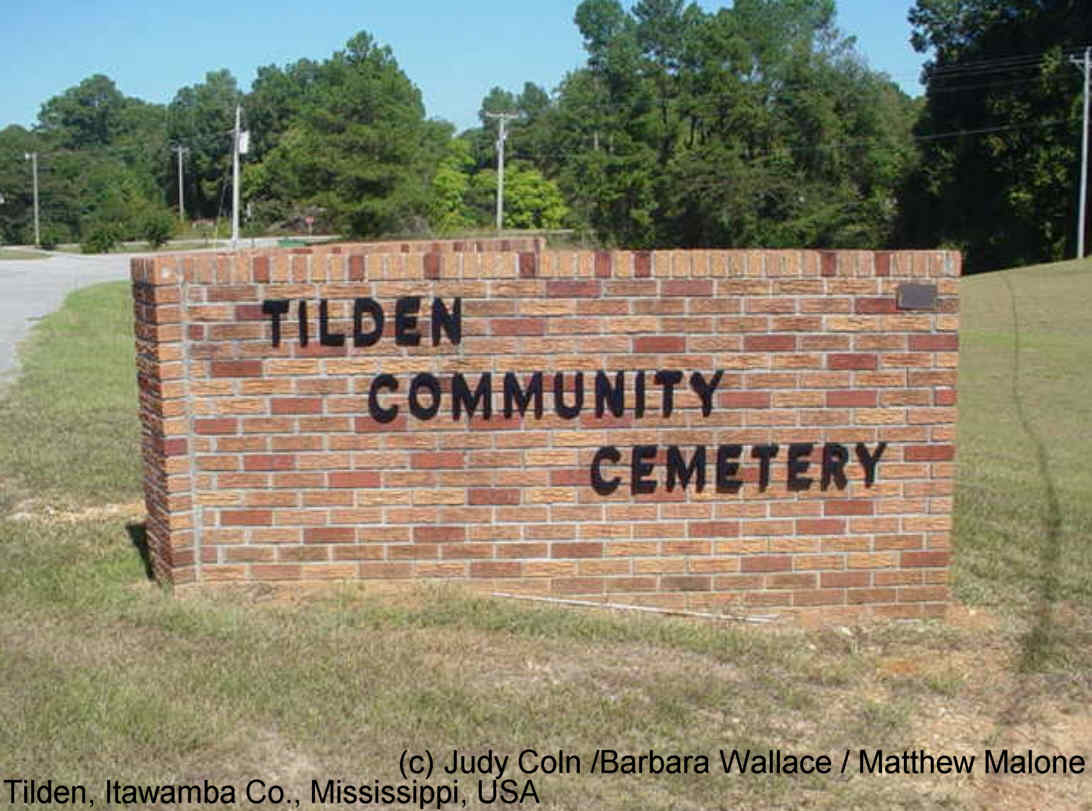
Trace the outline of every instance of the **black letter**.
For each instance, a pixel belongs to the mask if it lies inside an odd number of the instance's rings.
[[[309,341],[308,329],[307,306],[306,300],[300,300],[298,310],[299,340],[301,346],[307,346]]]
[[[373,380],[369,392],[368,408],[371,415],[377,422],[386,423],[395,419],[398,411],[398,406],[384,409],[379,405],[378,396],[378,389],[385,388],[394,391],[398,391],[398,381],[392,374],[379,374]]]
[[[669,417],[673,409],[673,389],[682,379],[682,372],[677,370],[660,370],[654,376],[654,382],[664,387],[662,403],[662,413],[664,417]]]
[[[692,372],[690,379],[690,384],[692,388],[699,396],[702,402],[702,412],[703,416],[708,417],[712,409],[712,397],[724,373],[723,370],[717,370],[707,384],[704,377],[700,372]]]
[[[826,490],[833,479],[838,489],[845,489],[847,481],[844,471],[844,467],[848,460],[848,452],[844,445],[837,443],[825,443],[823,450],[821,489]]]
[[[717,492],[727,492],[734,493],[738,492],[742,485],[742,481],[731,477],[737,473],[739,466],[738,462],[728,461],[732,459],[738,459],[742,451],[742,446],[737,444],[718,445],[716,481]]]
[[[599,495],[606,496],[614,492],[620,484],[620,477],[615,477],[608,482],[602,478],[600,467],[604,459],[616,464],[620,459],[620,454],[616,446],[603,446],[596,452],[591,465],[591,476],[592,486]]]
[[[646,406],[645,397],[646,388],[645,371],[641,370],[637,372],[635,384],[635,399],[636,401],[634,414],[636,418],[640,418],[644,416]]]
[[[520,417],[524,416],[533,395],[535,404],[534,411],[535,419],[541,419],[543,412],[543,395],[542,372],[533,372],[526,392],[522,391],[515,373],[507,372],[504,378],[504,412],[505,418],[511,418],[513,411],[513,399],[519,408]]]
[[[412,415],[422,421],[430,419],[435,416],[440,406],[441,394],[440,386],[434,375],[430,373],[423,372],[418,374],[412,379],[409,394],[409,405]],[[422,407],[418,400],[418,388],[425,388],[429,390],[432,400],[428,408]]]
[[[857,457],[865,472],[865,485],[869,486],[874,483],[876,466],[886,447],[886,442],[879,442],[874,455],[870,455],[864,443],[857,443],[856,448]]]
[[[696,446],[694,455],[689,466],[685,464],[683,457],[677,446],[671,445],[667,450],[667,491],[673,490],[678,476],[684,491],[687,487],[692,476],[696,476],[695,492],[702,492],[705,486],[706,474],[706,452],[704,446]]]
[[[794,443],[789,446],[787,466],[788,470],[787,489],[791,491],[808,490],[814,479],[798,475],[805,472],[811,464],[809,460],[800,460],[800,456],[809,456],[813,448],[813,443]]]
[[[328,302],[326,298],[320,299],[319,310],[319,322],[320,344],[326,346],[342,346],[345,342],[345,335],[340,333],[331,334],[328,330]]]
[[[353,315],[354,327],[353,341],[355,347],[365,347],[373,345],[379,341],[383,331],[384,317],[382,309],[373,298],[355,298]],[[362,332],[362,316],[366,312],[372,317],[374,324],[373,330],[367,334]]]
[[[615,417],[621,417],[624,411],[624,372],[620,371],[616,373],[615,382],[613,388],[606,372],[601,370],[596,372],[595,386],[596,390],[596,417],[602,417],[607,404]]]
[[[769,482],[770,460],[778,454],[778,444],[769,444],[767,445],[757,445],[752,448],[752,457],[760,459],[759,480],[759,490],[765,490],[768,486]]]
[[[646,480],[642,478],[653,470],[653,464],[646,464],[643,460],[655,457],[657,449],[656,445],[638,445],[633,448],[631,460],[631,494],[642,493],[650,493],[655,491],[656,485],[655,480]]]
[[[446,332],[451,343],[458,345],[461,341],[461,298],[457,297],[453,301],[453,306],[450,315],[442,300],[438,298],[434,299],[432,309],[431,324],[432,342],[434,347],[439,344],[441,328]]]
[[[472,398],[464,377],[461,373],[456,372],[451,379],[453,419],[459,419],[461,412],[461,407],[466,407],[468,418],[473,416],[475,410],[481,403],[483,418],[488,420],[491,416],[492,395],[491,386],[491,372],[483,372],[480,376],[478,385]]]
[[[276,300],[267,300],[263,301],[262,309],[264,313],[271,316],[272,336],[272,346],[276,347],[280,345],[281,337],[281,332],[280,317],[288,312],[289,306],[289,301],[284,299]]]
[[[406,346],[416,346],[420,344],[420,333],[416,331],[417,327],[417,318],[415,314],[419,311],[420,297],[411,296],[397,298],[396,305],[395,336],[397,345]]]
[[[564,373],[559,372],[555,374],[554,388],[555,410],[558,415],[564,419],[572,419],[579,415],[583,405],[584,393],[583,372],[575,372],[575,403],[571,406],[566,405],[564,401]]]

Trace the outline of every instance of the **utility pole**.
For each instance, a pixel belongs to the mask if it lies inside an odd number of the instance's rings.
[[[1082,159],[1080,183],[1079,211],[1077,229],[1077,258],[1083,258],[1085,254],[1084,246],[1086,217],[1086,204],[1088,169],[1089,131],[1089,96],[1090,68],[1092,68],[1092,48],[1086,47],[1084,51],[1083,59],[1079,60],[1074,57],[1069,58],[1071,62],[1083,70],[1084,78],[1084,91],[1082,145]]]
[[[177,145],[171,148],[177,152],[178,170],[178,188],[179,212],[180,222],[185,223],[184,202],[183,158],[183,154],[189,150],[181,145]]]
[[[239,236],[239,184],[240,170],[239,165],[240,143],[240,126],[241,106],[237,105],[236,110],[233,143],[233,184],[232,231],[232,250],[237,249]]]
[[[34,214],[35,238],[35,246],[40,247],[39,206],[39,191],[38,180],[37,157],[37,151],[30,153],[25,153],[25,160],[32,160],[33,186]]]
[[[520,117],[516,114],[510,113],[486,113],[486,117],[499,119],[499,132],[497,141],[498,157],[498,178],[496,212],[496,228],[498,232],[502,229],[503,211],[504,151],[505,140],[507,136],[506,127],[506,121]]]

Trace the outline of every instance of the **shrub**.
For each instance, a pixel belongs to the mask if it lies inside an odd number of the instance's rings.
[[[54,250],[63,240],[64,236],[61,230],[54,226],[47,226],[40,232],[40,247],[46,250]]]
[[[81,243],[81,252],[86,254],[97,253],[108,253],[120,240],[120,233],[117,225],[110,223],[99,223],[91,228]]]
[[[174,217],[167,210],[156,210],[146,214],[140,226],[141,234],[147,241],[150,249],[157,249],[166,243],[173,235],[175,223]]]

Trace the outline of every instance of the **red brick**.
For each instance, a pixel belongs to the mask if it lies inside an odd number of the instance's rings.
[[[769,408],[771,399],[770,392],[754,391],[730,391],[717,394],[719,406],[724,409],[747,408]]]
[[[661,577],[660,585],[662,590],[667,591],[707,591],[711,590],[711,579],[709,576],[689,575],[666,575]]]
[[[954,459],[955,449],[953,445],[944,444],[942,445],[919,445],[907,446],[904,450],[904,460],[908,462],[939,461],[950,461]]]
[[[208,419],[194,419],[194,430],[196,434],[203,435],[230,434],[238,433],[238,420],[234,418],[212,418]]]
[[[290,398],[271,398],[270,402],[272,415],[292,414],[317,414],[322,412],[322,397],[292,397]]]
[[[233,361],[212,361],[210,375],[215,378],[224,377],[260,377],[262,373],[262,360],[237,360]]]
[[[933,334],[913,335],[909,336],[909,351],[924,351],[928,352],[939,351],[958,351],[959,346],[958,335],[953,333]]]
[[[426,451],[411,454],[411,467],[415,469],[456,469],[465,467],[465,453],[461,451]]]
[[[597,278],[610,278],[612,274],[612,266],[611,253],[604,251],[598,251],[595,255],[595,274]]]
[[[354,430],[358,433],[385,433],[406,431],[407,419],[405,415],[400,413],[394,420],[386,423],[379,422],[370,417],[356,417],[354,420]],[[428,397],[425,393],[424,397]]]
[[[521,252],[519,255],[519,274],[521,278],[532,278],[536,276],[538,271],[538,255],[532,252]]]
[[[252,270],[254,281],[258,283],[267,283],[270,281],[269,268],[269,256],[256,256],[253,261]]]
[[[947,550],[937,550],[933,551],[905,551],[900,554],[900,564],[904,567],[943,567],[948,565],[950,552]]]
[[[226,285],[222,286],[212,286],[207,289],[208,302],[241,301],[254,300],[257,296],[257,288],[251,285]]]
[[[550,471],[550,486],[560,486],[585,485],[590,482],[590,474],[588,469],[562,469]]]
[[[551,592],[557,594],[598,594],[604,592],[604,577],[558,577],[551,580]]]
[[[845,521],[836,519],[798,519],[796,522],[796,533],[806,535],[839,535],[845,532]]]
[[[827,392],[826,403],[827,407],[875,407],[877,403],[877,390],[842,390]]]
[[[440,278],[441,272],[441,255],[436,252],[430,252],[423,255],[423,272],[425,279],[435,280]]]
[[[468,494],[468,504],[473,505],[519,505],[522,492],[517,488],[471,488]]]
[[[522,563],[515,561],[472,561],[470,565],[470,577],[477,578],[519,577],[521,573]]]
[[[270,454],[248,455],[243,456],[244,464],[244,470],[251,471],[290,470],[295,469],[296,456],[292,454]]]
[[[258,304],[240,304],[235,306],[234,316],[236,321],[267,321],[270,317],[263,312],[262,305]]]
[[[346,543],[355,541],[355,529],[351,527],[309,527],[303,529],[304,543]]]
[[[446,543],[466,540],[466,527],[460,526],[429,525],[431,526],[418,526],[413,528],[413,542],[418,543]]]
[[[497,336],[540,336],[545,334],[545,320],[540,318],[495,318],[490,320],[491,334]]]
[[[237,525],[272,526],[272,510],[222,510],[220,514],[220,526],[226,526]]]
[[[639,251],[634,254],[634,274],[636,278],[647,278],[651,276],[651,253],[647,251]]]
[[[858,314],[894,314],[897,312],[896,301],[894,297],[862,297],[855,300],[855,312]]]
[[[845,500],[829,500],[824,502],[824,514],[828,516],[861,515],[872,515],[874,511],[874,503],[872,500],[856,499],[847,499]]]
[[[551,544],[550,554],[551,558],[598,558],[603,556],[603,544],[599,542],[568,542]]]
[[[364,488],[379,487],[381,483],[380,473],[375,471],[340,471],[328,473],[329,487],[340,488],[346,487],[355,488]]]
[[[546,281],[546,294],[548,298],[598,297],[602,291],[600,282],[593,280],[563,280],[551,279]]]
[[[745,573],[750,572],[792,571],[792,555],[755,555],[753,556],[745,556],[741,558],[741,571]]]
[[[745,335],[744,340],[744,351],[751,352],[784,351],[794,351],[796,347],[796,337],[792,335],[773,335]]]
[[[847,602],[850,604],[864,604],[887,603],[895,602],[896,598],[896,590],[892,588],[886,589],[872,588],[874,589],[849,589],[847,592]]]
[[[831,353],[828,357],[828,368],[832,370],[877,370],[878,355],[871,353]]]
[[[644,336],[633,339],[633,352],[638,354],[651,353],[680,353],[686,351],[686,336]]]
[[[662,292],[663,296],[695,296],[708,297],[713,295],[713,280],[690,279],[688,280],[667,280],[663,282]]]
[[[822,572],[820,576],[820,584],[822,588],[855,588],[870,586],[870,574],[867,572]]]
[[[689,527],[689,535],[692,537],[704,538],[731,537],[738,537],[740,533],[740,525],[738,521],[713,521],[711,522],[690,522]]]

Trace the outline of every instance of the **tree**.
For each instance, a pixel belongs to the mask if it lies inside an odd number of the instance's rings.
[[[602,241],[635,247],[741,245],[841,247],[877,246],[889,243],[896,214],[895,190],[915,156],[909,131],[914,106],[888,79],[865,68],[849,41],[835,29],[832,0],[741,0],[711,15],[682,0],[641,0],[627,13],[616,0],[584,0],[574,14],[589,55],[587,66],[566,76],[548,120],[553,129],[544,152],[565,156],[553,167],[576,218],[596,231]]]
[[[907,182],[901,194],[903,212],[900,230],[908,243],[921,246],[952,245],[965,251],[965,267],[971,271],[1056,260],[1072,253],[1074,247],[1081,118],[1081,76],[1068,64],[1067,53],[1092,41],[1092,5],[1074,0],[1020,4],[1011,0],[919,0],[910,13],[913,46],[922,53],[932,48],[933,58],[925,65],[926,103],[917,131],[924,139],[920,167]],[[946,137],[956,132],[970,132],[963,137]]]
[[[96,74],[84,80],[78,85],[51,99],[42,105],[38,118],[40,132],[58,147],[73,149],[108,146],[122,130],[123,111],[126,105],[126,99],[116,87],[113,81],[104,75]]]
[[[360,236],[421,229],[427,222],[430,186],[452,128],[447,123],[426,121],[420,93],[398,66],[389,47],[379,45],[364,31],[347,41],[346,48],[308,72],[308,89],[298,94],[298,111],[286,117],[288,123],[277,144],[264,156],[260,194],[322,209],[338,229]]]
[[[0,206],[0,241],[11,244],[31,244],[34,238],[33,221],[33,194],[30,162],[23,157],[27,153],[43,149],[40,137],[18,125],[12,125],[0,130],[0,189],[5,201]]]
[[[215,218],[220,214],[230,183],[233,144],[231,134],[234,128],[235,108],[243,99],[236,80],[227,68],[207,73],[204,82],[181,88],[167,108],[168,136],[171,142],[184,145],[189,151],[184,164],[184,195],[188,209],[195,218]],[[176,174],[171,177],[169,193],[172,199],[177,199]]]

